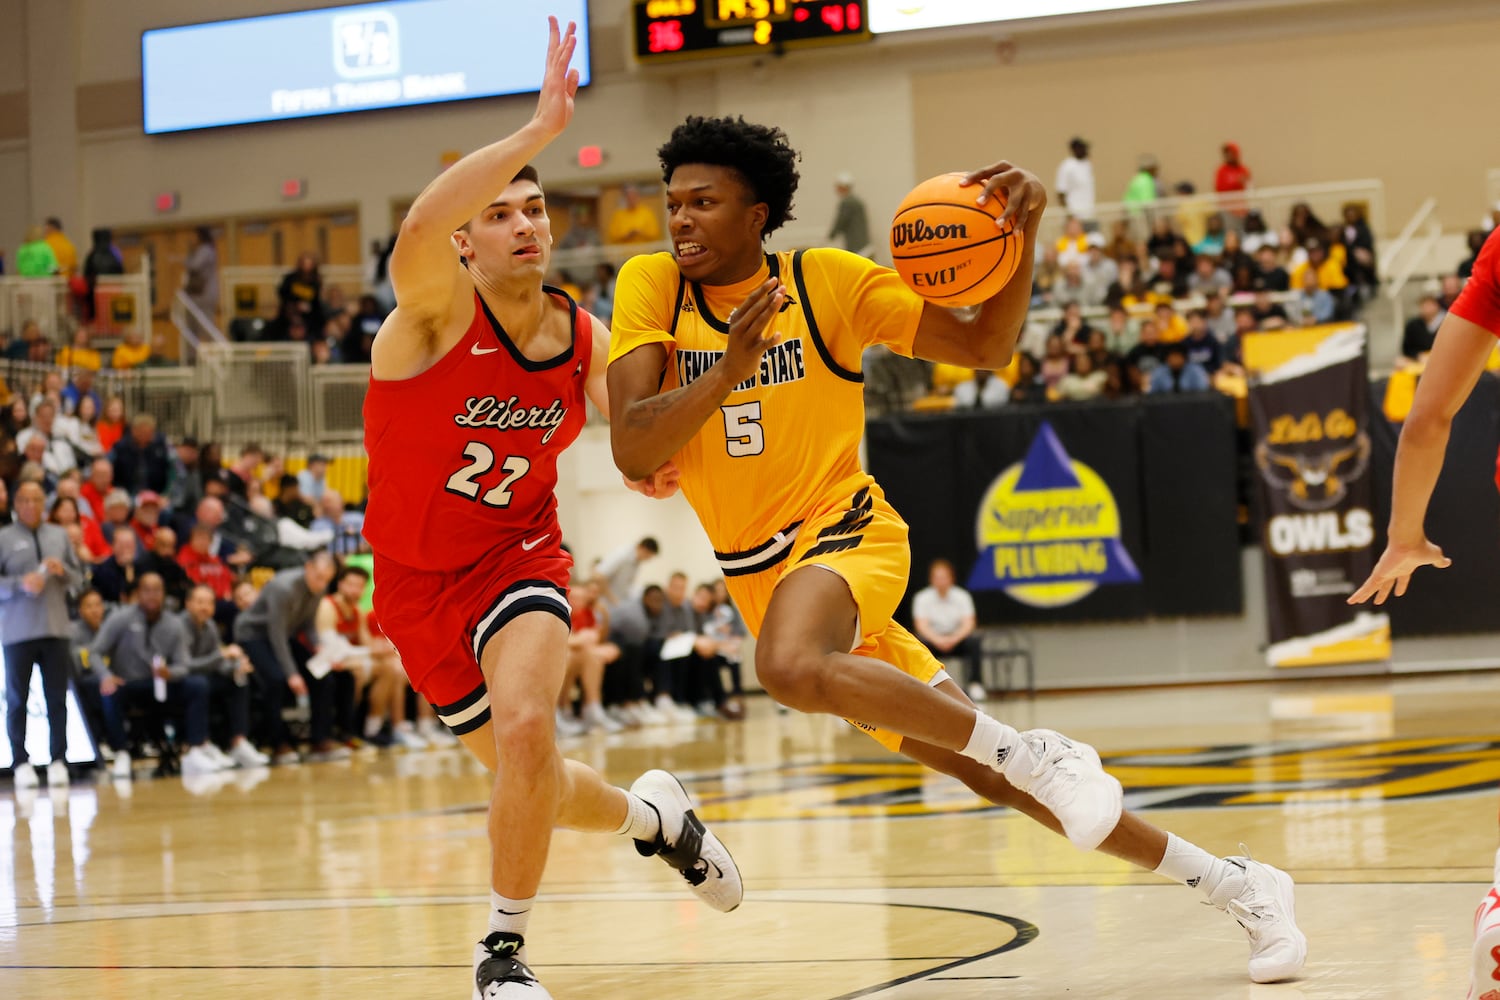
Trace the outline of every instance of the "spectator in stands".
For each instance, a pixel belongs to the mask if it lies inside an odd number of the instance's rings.
[[[258,484],[257,471],[267,458],[265,451],[258,443],[248,443],[242,447],[238,459],[228,469],[227,481],[231,494],[247,501],[251,494],[250,486],[252,482]]]
[[[569,224],[566,232],[562,239],[558,241],[557,248],[561,250],[578,249],[597,246],[601,243],[599,232],[594,215],[594,209],[592,203],[582,200],[573,200],[569,206]]]
[[[1087,259],[1088,249],[1087,237],[1081,220],[1070,215],[1065,219],[1063,233],[1056,241],[1055,246],[1058,252],[1058,262],[1065,274],[1071,264],[1081,267]]]
[[[1055,247],[1050,246],[1045,248],[1039,257],[1034,261],[1032,305],[1037,306],[1050,305],[1053,301],[1053,290],[1061,279],[1062,274],[1057,251]]]
[[[124,273],[123,261],[112,243],[112,231],[106,228],[97,228],[91,231],[91,248],[84,261],[84,273],[88,292],[83,302],[84,320],[92,323],[96,317],[96,296],[98,280],[101,276],[119,275]]]
[[[1139,248],[1130,235],[1129,220],[1117,220],[1114,225],[1106,248],[1107,254],[1110,258],[1121,264],[1128,260],[1137,262],[1139,255]]]
[[[841,246],[849,252],[868,256],[874,250],[870,238],[865,204],[853,191],[854,179],[847,171],[838,175],[835,181],[835,192],[838,199],[836,213],[827,238],[831,243],[836,237],[841,238]]]
[[[1295,203],[1290,212],[1288,225],[1293,247],[1305,247],[1312,242],[1320,243],[1326,239],[1326,228],[1306,202]]]
[[[139,413],[130,421],[130,434],[120,439],[109,453],[109,458],[114,468],[114,482],[133,494],[146,490],[160,494],[168,490],[173,459],[163,435],[158,432],[155,417],[148,413]]]
[[[42,454],[39,460],[50,476],[54,478],[76,467],[76,455],[71,444],[66,440],[55,434],[55,424],[57,417],[57,406],[49,399],[45,399],[32,410],[32,425],[17,436],[17,446],[24,453],[28,452],[28,446],[34,439],[42,442]]]
[[[1209,376],[1213,376],[1220,368],[1223,362],[1223,348],[1219,341],[1210,334],[1206,311],[1201,309],[1193,309],[1187,314],[1188,334],[1182,343],[1185,349],[1188,362],[1201,366]]]
[[[1135,345],[1139,337],[1139,324],[1132,320],[1127,310],[1120,306],[1112,306],[1109,311],[1103,331],[1106,347],[1111,353],[1122,355]]]
[[[1060,382],[1071,370],[1071,359],[1064,336],[1054,333],[1047,337],[1044,356],[1040,365],[1040,377],[1050,395]]]
[[[66,277],[70,277],[78,273],[78,256],[76,247],[63,231],[61,221],[56,217],[50,217],[45,220],[43,238],[53,253],[56,264],[56,272]]]
[[[1095,182],[1093,165],[1089,158],[1089,144],[1080,137],[1074,137],[1069,144],[1070,155],[1061,162],[1057,170],[1054,191],[1068,215],[1078,219],[1086,225],[1093,223],[1095,218]]]
[[[369,364],[372,345],[386,314],[375,296],[367,294],[360,297],[358,308],[350,318],[349,325],[339,352],[343,363]]]
[[[1223,253],[1225,242],[1225,228],[1222,214],[1215,213],[1208,216],[1205,221],[1205,228],[1204,235],[1197,241],[1190,244],[1194,255],[1206,255],[1212,257],[1217,257]]]
[[[1341,247],[1336,248],[1340,252],[1335,256],[1324,244],[1315,242],[1307,245],[1307,260],[1293,268],[1290,274],[1291,287],[1301,290],[1308,287],[1303,275],[1313,272],[1318,288],[1333,293],[1336,302],[1348,283],[1344,273]]]
[[[133,531],[121,529],[113,533],[110,557],[94,565],[92,573],[92,584],[109,604],[116,605],[132,601],[142,570],[138,538]]]
[[[64,529],[43,522],[45,495],[37,485],[27,483],[18,487],[15,495],[16,521],[0,530],[0,640],[3,644],[7,724],[15,787],[36,788],[37,780],[26,750],[27,704],[34,665],[40,669],[48,719],[51,759],[47,777],[51,787],[68,783],[67,754],[66,696],[71,663],[68,644],[68,601],[83,589],[84,572]]]
[[[1147,280],[1151,300],[1159,304],[1164,304],[1188,296],[1188,278],[1192,262],[1181,262],[1176,258],[1167,256],[1159,259],[1156,273]]]
[[[608,323],[612,316],[614,298],[616,282],[616,270],[614,265],[606,261],[596,265],[595,274],[595,284],[598,290],[598,297],[596,301],[594,315],[598,316],[602,321]]]
[[[180,619],[165,612],[165,596],[161,578],[149,572],[141,577],[136,605],[118,609],[105,620],[90,649],[89,662],[102,672],[100,687],[110,744],[117,749],[112,771],[116,778],[130,778],[131,766],[125,722],[126,711],[133,705],[149,711],[165,710],[181,716],[183,741],[190,749],[180,758],[184,778],[222,770],[220,762],[207,750],[209,715],[209,686],[205,678],[188,673],[187,635]],[[165,686],[165,700],[156,696]]]
[[[287,518],[305,528],[310,526],[315,518],[312,506],[301,496],[298,476],[284,473],[280,478],[277,498],[274,505],[276,518]]]
[[[1159,164],[1155,156],[1151,154],[1142,154],[1138,160],[1138,170],[1130,182],[1122,198],[1127,208],[1136,211],[1148,208],[1153,205],[1160,195],[1159,183],[1157,179]]]
[[[1129,370],[1121,357],[1110,356],[1103,365],[1105,376],[1104,388],[1100,398],[1116,400],[1139,394],[1139,387],[1129,375]]]
[[[1149,393],[1182,393],[1207,391],[1212,387],[1208,375],[1201,366],[1188,361],[1186,345],[1180,343],[1167,345],[1164,361],[1153,370],[1150,380]]]
[[[96,427],[102,452],[107,455],[123,437],[126,429],[125,408],[123,397],[112,395],[106,401]]]
[[[1209,294],[1205,301],[1205,315],[1210,332],[1222,345],[1235,335],[1235,325],[1233,313],[1226,307],[1226,297],[1218,294]]]
[[[995,409],[1004,406],[1010,399],[1010,385],[994,373],[984,370],[974,370],[972,378],[953,386],[953,405],[956,410],[980,408],[985,409]]]
[[[607,226],[607,242],[612,245],[619,244],[652,243],[661,239],[662,234],[660,222],[650,205],[643,202],[635,185],[627,183],[620,188],[624,204],[613,210]]]
[[[1118,278],[1119,264],[1106,253],[1106,242],[1103,234],[1096,231],[1088,234],[1088,255],[1083,265],[1083,275],[1085,284],[1096,291],[1091,295],[1093,305],[1103,304],[1110,288]]]
[[[321,453],[315,452],[310,455],[306,468],[297,474],[297,481],[301,497],[310,504],[318,504],[327,488],[327,473],[329,466],[329,457]]]
[[[1424,295],[1418,305],[1418,315],[1407,321],[1403,336],[1401,353],[1403,357],[1415,362],[1425,362],[1427,354],[1431,352],[1437,332],[1447,314],[1436,295]]]
[[[1221,195],[1230,193],[1246,191],[1251,185],[1252,177],[1250,170],[1242,164],[1239,145],[1233,142],[1226,142],[1221,149],[1222,161],[1216,173],[1215,182],[1215,191]],[[1237,214],[1243,214],[1243,200],[1233,202],[1229,209]]]
[[[102,367],[102,359],[98,351],[89,347],[91,335],[87,326],[81,326],[74,332],[70,346],[60,348],[54,361],[58,366],[75,370],[75,378],[78,371],[84,370],[97,371]],[[95,403],[99,402],[96,394]]]
[[[1328,323],[1334,319],[1337,307],[1333,294],[1320,286],[1318,274],[1309,267],[1301,273],[1301,287],[1297,301],[1297,306],[1300,313],[1302,325],[1307,326]]]
[[[279,571],[263,588],[252,607],[240,613],[234,623],[234,639],[250,659],[262,690],[264,712],[269,727],[268,744],[274,748],[273,761],[279,765],[297,764],[300,760],[281,714],[287,691],[309,698],[312,711],[311,760],[339,760],[348,758],[349,750],[332,741],[332,686],[327,675],[318,680],[298,664],[292,653],[292,643],[297,634],[312,628],[320,601],[327,592],[337,566],[332,556],[324,551],[312,556],[302,568]]]
[[[607,638],[622,651],[612,668],[606,672],[604,683],[604,701],[613,708],[616,720],[628,726],[662,724],[669,720],[654,709],[646,697],[644,678],[646,669],[647,647],[650,642],[650,617],[645,606],[649,593],[656,602],[662,601],[662,589],[652,584],[640,598],[625,600],[607,611]]]
[[[300,320],[305,334],[306,329],[322,330],[325,322],[322,303],[322,281],[316,256],[310,253],[303,253],[298,258],[295,268],[284,275],[278,290],[278,298],[280,305],[280,315],[288,321],[287,339],[295,339],[290,333],[291,320]]]
[[[15,259],[15,272],[19,277],[48,277],[58,273],[58,262],[51,248],[46,241],[43,228],[39,226],[32,226],[27,229],[23,240],[16,250]]]
[[[1251,209],[1246,214],[1243,221],[1243,248],[1246,253],[1252,255],[1257,255],[1261,247],[1268,245],[1275,248],[1278,242],[1275,234],[1269,231],[1266,223],[1259,210]]]
[[[1202,196],[1197,195],[1196,188],[1190,181],[1179,181],[1172,190],[1179,202],[1175,215],[1177,226],[1183,240],[1190,246],[1195,246],[1205,237],[1207,220],[1216,210],[1214,204]]]
[[[362,534],[364,515],[360,512],[347,510],[343,496],[337,490],[329,488],[324,491],[318,506],[319,516],[310,523],[309,527],[314,532],[327,532],[333,537],[329,547],[336,556],[343,556],[367,550]]]
[[[1046,386],[1041,382],[1039,362],[1033,355],[1025,351],[1017,351],[1015,361],[1016,366],[1015,379],[1010,388],[1010,400],[1011,404],[1045,402]]]
[[[17,478],[18,482],[35,482],[42,485],[46,493],[50,495],[55,491],[56,475],[46,468],[47,447],[45,438],[38,435],[29,439],[22,451],[22,464],[21,471]]]
[[[1273,301],[1271,293],[1265,290],[1256,292],[1253,305],[1249,307],[1249,311],[1254,320],[1254,329],[1264,330],[1281,329],[1291,324],[1288,312],[1279,302]]]
[[[1254,290],[1263,290],[1271,292],[1287,292],[1290,288],[1290,277],[1287,271],[1281,267],[1278,261],[1276,248],[1266,243],[1256,251],[1257,271]]]
[[[61,495],[54,502],[48,516],[48,522],[62,527],[68,534],[81,565],[88,566],[108,557],[111,548],[103,537],[98,524],[91,519],[85,520],[80,516],[77,499]]]
[[[210,525],[200,522],[191,528],[188,544],[177,553],[176,559],[192,583],[209,587],[219,601],[230,600],[234,587],[234,573],[213,549],[214,531]]]
[[[1105,329],[1093,328],[1087,340],[1085,353],[1089,354],[1095,369],[1102,370],[1109,359],[1114,355],[1109,346],[1109,339]]]
[[[1188,289],[1191,294],[1206,297],[1211,294],[1228,295],[1233,287],[1233,282],[1230,274],[1218,265],[1214,257],[1204,253],[1196,258],[1193,274],[1188,278]]]
[[[1238,231],[1231,229],[1224,233],[1223,249],[1218,258],[1218,265],[1233,277],[1239,269],[1246,269],[1252,277],[1256,272],[1255,260],[1244,250],[1242,236]]]
[[[1070,372],[1057,382],[1056,394],[1060,399],[1076,401],[1091,400],[1099,397],[1103,391],[1107,375],[1105,371],[1096,365],[1094,358],[1089,352],[1085,351],[1072,354]]]
[[[125,330],[122,342],[116,346],[111,359],[111,367],[117,370],[131,369],[146,364],[151,357],[152,349],[140,328],[133,326]]]
[[[617,732],[624,728],[624,723],[607,715],[603,703],[603,683],[607,668],[621,657],[621,651],[618,645],[608,641],[608,611],[603,612],[603,622],[595,608],[598,601],[597,583],[587,581],[570,588],[568,598],[571,610],[571,630],[568,642],[567,669],[559,708],[565,721],[586,731]],[[581,712],[575,721],[571,711],[575,682],[581,694]]]
[[[652,615],[652,639],[656,641],[655,669],[652,676],[656,710],[680,721],[692,721],[697,716],[689,706],[687,694],[690,648],[675,655],[668,655],[678,650],[666,646],[667,641],[696,632],[691,610],[688,604],[687,579],[685,572],[677,571],[669,576],[662,600],[656,609],[647,603],[648,614]]]
[[[1179,246],[1178,242],[1180,238],[1174,229],[1171,217],[1162,214],[1156,218],[1145,246],[1147,256],[1157,260],[1177,257]]]
[[[104,513],[99,523],[103,535],[112,546],[116,531],[134,531],[129,527],[132,516],[132,502],[128,492],[115,487],[104,498]]]
[[[1471,275],[1479,253],[1487,239],[1488,233],[1485,229],[1468,231],[1467,242],[1469,254],[1459,266],[1456,273],[1458,278],[1467,280]]]
[[[196,229],[196,242],[186,261],[185,276],[185,292],[194,305],[212,322],[217,323],[219,307],[219,290],[218,257],[212,231],[208,226],[201,226]],[[207,331],[200,331],[200,340]]]
[[[937,658],[962,658],[965,664],[967,692],[971,701],[982,702],[987,696],[982,681],[982,650],[979,637],[976,633],[976,613],[972,598],[963,588],[956,586],[953,566],[947,559],[937,559],[930,565],[928,579],[929,585],[914,596],[912,606],[914,628],[919,638]]]
[[[1443,275],[1440,280],[1440,288],[1439,301],[1444,311],[1450,309],[1453,303],[1457,298],[1464,285],[1464,281],[1455,275]]]
[[[179,618],[186,636],[187,653],[186,666],[190,674],[203,677],[209,686],[209,701],[226,706],[230,736],[229,755],[219,763],[246,768],[264,767],[270,762],[247,738],[249,726],[249,681],[253,668],[243,651],[235,644],[224,645],[214,618],[216,607],[215,595],[208,587],[199,585],[191,588]],[[210,740],[205,747],[212,756],[223,756]]]
[[[1235,339],[1242,345],[1245,337],[1259,331],[1259,327],[1252,309],[1248,307],[1242,307],[1234,310],[1234,317],[1236,325],[1235,332]]]
[[[204,486],[202,477],[200,448],[195,437],[187,436],[180,440],[174,448],[168,495],[169,516],[175,519],[189,516],[204,495]]]
[[[1155,308],[1155,318],[1157,331],[1160,341],[1164,344],[1170,344],[1180,341],[1186,337],[1188,331],[1187,322],[1176,310],[1172,302],[1159,302]]]
[[[1081,304],[1072,300],[1064,305],[1062,318],[1052,327],[1051,334],[1062,337],[1065,349],[1071,352],[1085,350],[1092,328],[1083,315]]]
[[[64,414],[76,414],[81,400],[87,398],[91,400],[97,413],[103,403],[94,388],[96,370],[86,367],[81,367],[73,371],[71,379],[61,388],[60,393]]]
[[[1154,320],[1147,320],[1142,322],[1139,333],[1139,341],[1126,353],[1125,360],[1128,372],[1136,373],[1134,381],[1143,393],[1156,367],[1161,364],[1164,356],[1164,345],[1161,344],[1157,325]]]
[[[71,654],[71,675],[74,689],[87,725],[105,761],[113,759],[113,750],[108,743],[108,733],[103,714],[102,700],[98,688],[99,676],[90,669],[89,650],[105,618],[106,608],[102,598],[95,590],[89,589],[83,592],[78,601],[78,617],[70,623],[68,641]]]
[[[605,556],[596,567],[594,579],[599,586],[600,594],[612,612],[631,597],[636,576],[641,565],[658,555],[660,551],[659,542],[653,537],[647,536],[632,545],[625,545]]]
[[[5,351],[6,356],[9,360],[20,361],[28,360],[33,352],[33,345],[38,344],[46,344],[40,326],[35,320],[29,319],[23,322],[19,336],[7,345]]]
[[[80,486],[80,495],[96,519],[102,519],[104,515],[105,499],[113,487],[113,466],[106,457],[93,460],[89,468],[89,478]]]
[[[241,568],[249,564],[253,557],[250,551],[223,532],[223,527],[226,521],[226,512],[223,501],[213,496],[207,496],[199,503],[195,516],[195,525],[207,528],[210,533],[210,545],[208,550],[232,568]]]
[[[1147,291],[1141,274],[1139,265],[1134,257],[1127,257],[1118,262],[1119,270],[1116,279],[1107,289],[1104,304],[1112,308],[1120,307],[1127,309],[1146,300]]]
[[[1106,290],[1102,288],[1095,289],[1085,281],[1082,267],[1078,261],[1072,259],[1063,268],[1061,280],[1053,286],[1052,301],[1055,305],[1090,305],[1102,304]]]
[[[1348,204],[1343,207],[1343,225],[1337,230],[1338,240],[1345,250],[1344,274],[1349,285],[1359,290],[1372,290],[1378,285],[1378,281],[1373,234],[1366,219],[1363,207],[1357,204]]]
[[[171,527],[159,526],[140,561],[142,571],[155,573],[162,578],[169,606],[179,608],[184,606],[189,590],[193,583],[177,559],[177,535]]]

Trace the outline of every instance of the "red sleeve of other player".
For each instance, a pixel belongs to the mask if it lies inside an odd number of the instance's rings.
[[[1470,278],[1449,311],[1500,337],[1500,227],[1496,227],[1488,237],[1477,258]]]

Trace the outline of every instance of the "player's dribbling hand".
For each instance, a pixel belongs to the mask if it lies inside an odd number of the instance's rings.
[[[666,499],[676,494],[679,487],[680,472],[673,462],[669,461],[659,468],[647,479],[637,481],[623,478],[627,487],[649,498]]]
[[[1433,566],[1440,569],[1452,564],[1440,548],[1425,538],[1415,545],[1403,545],[1392,542],[1386,549],[1367,580],[1346,602],[1351,605],[1364,603],[1373,597],[1375,605],[1383,605],[1394,589],[1395,597],[1403,596],[1408,588],[1412,572],[1423,566]]]
[[[761,358],[765,351],[779,343],[782,337],[772,329],[772,322],[786,301],[787,292],[778,279],[772,276],[749,293],[743,302],[730,313],[728,341],[722,362],[736,385],[750,378],[759,370]]]
[[[1030,222],[1039,219],[1047,203],[1047,190],[1035,174],[1003,160],[994,164],[968,173],[960,184],[966,185],[984,182],[984,188],[975,201],[982,206],[995,191],[1003,191],[1007,201],[1006,207],[997,220],[997,227],[1002,228],[1013,225],[1018,229],[1026,230]]]
[[[565,31],[560,33],[557,17],[548,16],[549,38],[544,74],[534,120],[554,135],[560,134],[568,125],[574,110],[574,99],[579,83],[579,70],[568,68],[577,43],[575,23],[569,22]]]

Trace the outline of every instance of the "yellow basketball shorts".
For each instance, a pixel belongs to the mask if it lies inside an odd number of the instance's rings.
[[[947,678],[943,666],[917,638],[891,619],[906,589],[911,564],[907,525],[885,499],[877,484],[871,483],[820,508],[820,513],[784,529],[763,544],[743,553],[716,553],[729,590],[752,635],[758,636],[775,587],[788,573],[805,566],[819,566],[838,575],[847,585],[857,605],[859,634],[851,652],[889,663],[922,682],[933,686]],[[900,750],[901,735],[854,720],[847,720],[890,750]]]

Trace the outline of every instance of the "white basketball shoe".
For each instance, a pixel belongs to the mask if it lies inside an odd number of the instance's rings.
[[[1089,745],[1073,741],[1052,730],[1036,729],[1020,733],[1020,746],[997,764],[997,768],[1013,786],[1029,794],[1050,811],[1061,823],[1069,840],[1081,850],[1094,850],[1105,840],[1118,824],[1123,808],[1123,792],[1119,781],[1104,771],[1097,752]]]
[[[550,994],[541,986],[533,972],[523,961],[524,941],[517,935],[494,931],[475,946],[475,964],[473,1000],[551,1000]]]
[[[1468,996],[1469,1000],[1500,1000],[1500,854],[1497,853],[1495,883],[1476,911],[1472,957],[1471,987]]]
[[[1307,953],[1307,938],[1296,924],[1293,880],[1286,872],[1244,856],[1223,859],[1229,864],[1243,870],[1243,879],[1237,887],[1231,877],[1226,877],[1222,892],[1234,894],[1223,900],[1214,898],[1209,901],[1232,915],[1246,931],[1250,942],[1249,976],[1254,983],[1272,983],[1292,978],[1304,967]]]
[[[638,852],[644,857],[657,856],[678,871],[699,898],[720,912],[731,912],[743,900],[743,885],[737,866],[726,848],[695,814],[693,803],[685,789],[673,775],[662,770],[650,770],[636,780],[629,790],[654,808],[660,818],[660,830],[654,842],[634,841]]]

